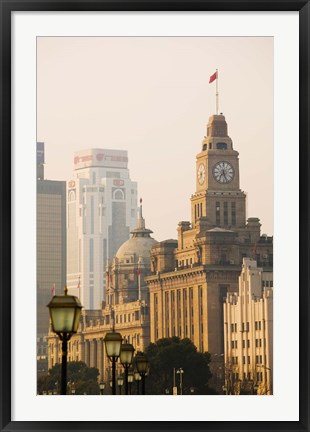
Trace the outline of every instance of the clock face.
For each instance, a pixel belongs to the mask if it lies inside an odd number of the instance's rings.
[[[198,168],[198,173],[197,171],[198,176],[198,180],[199,184],[203,185],[205,178],[205,168],[204,164],[201,163]]]
[[[224,184],[228,183],[232,181],[234,177],[234,169],[232,165],[228,162],[224,161],[219,161],[213,168],[213,175],[216,181],[220,183]]]

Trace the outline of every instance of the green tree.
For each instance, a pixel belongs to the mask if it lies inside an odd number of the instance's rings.
[[[73,386],[77,395],[82,394],[99,394],[98,377],[99,373],[98,369],[93,367],[89,368],[84,362],[79,361],[77,362],[68,362],[67,367],[67,374],[68,388],[67,392],[69,395]],[[57,364],[49,370],[48,374],[38,377],[38,386],[37,390],[40,395],[45,391],[59,391],[61,380],[61,364]]]
[[[172,391],[173,383],[173,370],[183,369],[182,379],[183,383],[183,394],[190,394],[192,389],[195,394],[214,394],[214,391],[208,387],[208,381],[211,377],[211,373],[209,368],[210,358],[210,354],[205,352],[204,353],[198,352],[196,347],[189,338],[181,339],[176,336],[171,338],[164,338],[159,340],[155,343],[151,343],[147,348],[145,352],[148,358],[150,365],[150,372],[146,379],[146,384],[147,394],[152,394],[157,395],[165,393],[168,388],[171,395]],[[179,389],[180,376],[176,373],[176,385]]]

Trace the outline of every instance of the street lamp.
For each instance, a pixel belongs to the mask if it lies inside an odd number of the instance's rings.
[[[148,371],[149,367],[149,363],[147,358],[145,354],[143,353],[139,353],[135,358],[135,362],[137,370],[140,374],[142,379],[142,394],[145,395],[145,376]]]
[[[134,351],[134,348],[132,344],[125,343],[121,345],[120,357],[120,361],[124,368],[125,372],[125,395],[128,395],[128,369],[131,365]]]
[[[139,389],[139,384],[142,378],[141,377],[140,373],[136,370],[134,372],[134,380],[136,381],[137,385],[137,394],[138,396],[140,392]]]
[[[102,381],[99,383],[100,395],[103,395],[104,390],[105,386],[105,383]]]
[[[182,376],[184,372],[185,371],[181,368],[179,368],[176,373],[179,374],[180,374],[180,395],[182,395]]]
[[[122,376],[119,376],[117,379],[117,384],[119,388],[119,393],[121,396],[122,392],[121,389],[122,391],[123,382],[124,380]]]
[[[122,341],[122,337],[120,333],[115,332],[113,328],[113,332],[107,333],[104,339],[106,351],[107,356],[112,363],[112,394],[116,396],[116,363],[118,358],[120,354],[121,345]]]
[[[269,390],[267,386],[267,395],[269,391],[269,394],[273,394],[273,373],[272,369],[262,364],[258,364],[255,366],[260,367],[266,370],[266,376],[267,383],[268,385],[268,381],[270,386]],[[267,375],[267,371],[269,371],[269,381],[268,379]]]
[[[47,306],[49,310],[51,321],[52,329],[58,336],[62,342],[62,357],[61,380],[61,394],[66,396],[67,388],[67,341],[71,338],[72,334],[77,332],[81,313],[82,306],[78,298],[68,294],[67,286],[64,289],[64,295],[55,295]]]

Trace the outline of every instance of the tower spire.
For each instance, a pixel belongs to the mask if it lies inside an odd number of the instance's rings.
[[[133,230],[131,232],[133,235],[133,237],[150,237],[150,233],[152,233],[152,231],[146,228],[145,227],[145,221],[142,215],[142,198],[140,198],[140,203],[137,222],[137,227]]]
[[[145,229],[145,221],[142,215],[142,198],[140,198],[139,214],[138,217],[138,229]]]

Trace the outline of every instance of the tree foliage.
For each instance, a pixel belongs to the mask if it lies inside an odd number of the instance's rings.
[[[198,352],[196,347],[189,338],[181,339],[176,336],[171,338],[164,338],[159,340],[155,343],[151,343],[147,348],[145,352],[150,363],[150,372],[146,379],[147,394],[165,394],[167,388],[170,394],[172,393],[173,381],[173,370],[177,371],[180,367],[185,372],[182,374],[183,388],[183,394],[191,394],[191,389],[196,394],[215,394],[208,386],[208,381],[211,376],[209,366],[210,358],[210,354]],[[176,373],[176,385],[179,389],[180,375]]]
[[[97,368],[91,367],[87,367],[84,362],[79,361],[77,362],[68,362],[67,367],[67,376],[68,388],[67,393],[70,394],[73,386],[77,395],[86,394],[99,394],[98,378],[99,372]],[[38,388],[37,390],[39,394],[43,394],[43,392],[56,391],[59,393],[61,382],[61,364],[57,364],[49,370],[48,374],[38,377]]]

